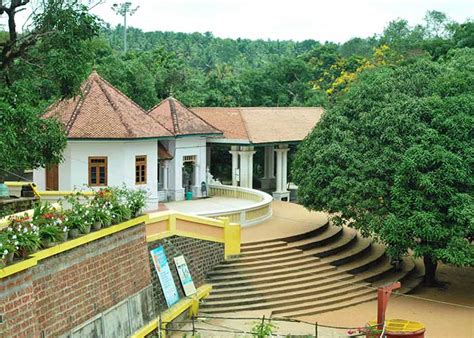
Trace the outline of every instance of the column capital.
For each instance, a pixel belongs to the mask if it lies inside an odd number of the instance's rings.
[[[276,152],[279,153],[287,153],[289,150],[289,148],[277,148],[273,150]]]

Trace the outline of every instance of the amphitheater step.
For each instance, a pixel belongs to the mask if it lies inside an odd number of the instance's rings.
[[[206,277],[213,286],[213,291],[203,304],[202,309],[205,313],[221,313],[248,310],[270,310],[274,316],[299,317],[334,310],[372,300],[376,298],[376,287],[400,280],[404,281],[418,280],[419,273],[411,258],[404,258],[399,269],[395,269],[386,255],[384,246],[361,237],[355,230],[327,224],[319,228],[304,234],[299,234],[291,237],[243,244],[241,255],[220,264]],[[413,288],[416,282],[412,281],[407,290]]]
[[[357,283],[340,287],[340,288],[320,293],[307,294],[306,292],[294,292],[283,298],[274,300],[270,299],[261,298],[260,301],[252,303],[241,303],[235,302],[231,303],[225,302],[215,302],[211,303],[203,302],[202,311],[206,313],[246,311],[260,310],[265,309],[275,309],[273,313],[285,312],[294,308],[301,309],[309,308],[314,304],[318,304],[319,306],[332,304],[344,300],[350,299],[354,297],[354,295],[365,294],[374,290],[368,289],[364,283]]]

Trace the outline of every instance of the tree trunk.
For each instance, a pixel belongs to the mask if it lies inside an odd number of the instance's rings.
[[[431,256],[424,256],[423,258],[425,269],[424,284],[428,286],[437,286],[438,282],[436,278],[436,272],[438,264],[437,260],[436,260]]]

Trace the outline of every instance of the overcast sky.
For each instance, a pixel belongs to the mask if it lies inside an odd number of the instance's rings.
[[[427,10],[439,10],[460,23],[474,16],[474,1],[470,0],[306,0],[129,0],[136,6],[140,6],[136,13],[128,20],[130,25],[146,31],[204,32],[209,31],[220,37],[261,39],[299,40],[312,39],[322,41],[344,42],[353,37],[366,37],[382,31],[389,21],[399,18],[405,18],[413,25],[421,22]],[[111,9],[113,3],[126,0],[108,0],[93,9],[93,13],[112,25],[122,22],[123,18],[116,15]]]

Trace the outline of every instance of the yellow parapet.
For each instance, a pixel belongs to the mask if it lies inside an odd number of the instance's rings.
[[[144,223],[148,217],[148,215],[144,215],[119,224],[115,225],[81,236],[81,237],[57,244],[57,245],[47,249],[41,250],[31,255],[31,258],[26,259],[17,263],[7,266],[0,270],[0,279],[15,274],[38,264],[39,261],[60,253],[96,240],[131,227],[138,225],[136,224]]]
[[[176,318],[183,313],[189,309],[189,316],[197,316],[199,309],[199,301],[204,298],[208,296],[212,290],[212,286],[209,284],[205,284],[198,288],[196,292],[197,293],[190,297],[185,297],[168,309],[164,311],[160,314],[161,320],[161,328],[159,328],[160,318],[155,319],[137,331],[131,336],[134,338],[142,338],[153,332],[154,330],[159,329],[161,330],[161,337],[166,338],[166,326]]]
[[[179,236],[192,238],[221,243],[224,243],[225,253],[225,259],[240,254],[241,236],[241,226],[237,223],[230,223],[229,217],[219,217],[216,219],[186,214],[174,211],[164,211],[149,214],[146,224],[151,227],[158,224],[156,232],[147,236],[147,241],[151,242],[176,235]]]

